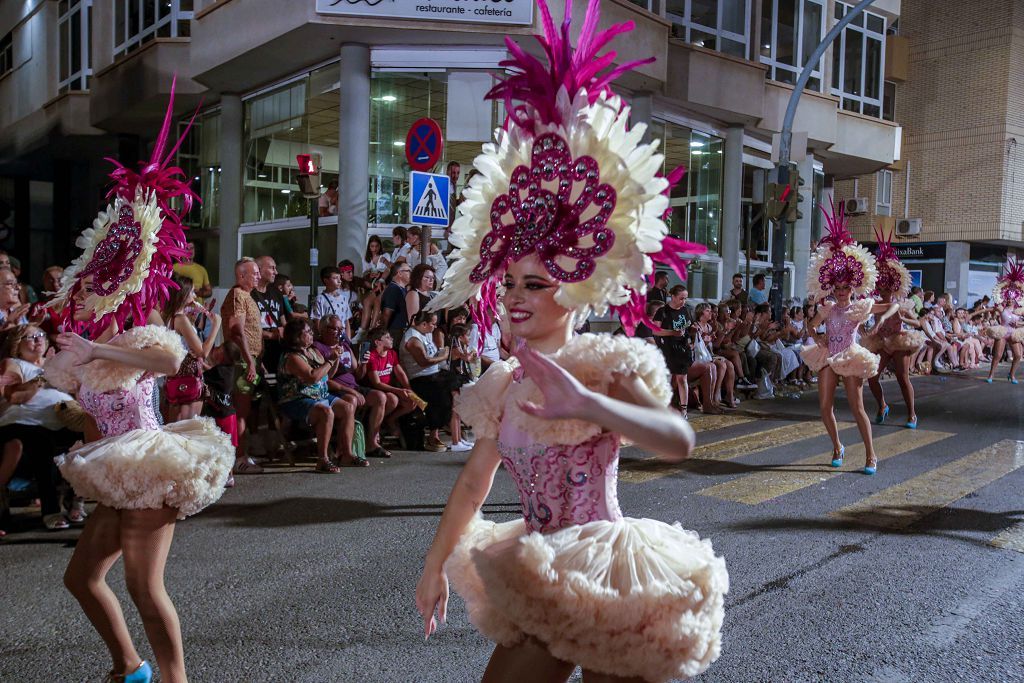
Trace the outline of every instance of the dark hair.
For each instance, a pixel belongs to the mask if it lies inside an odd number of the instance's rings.
[[[733,273],[732,279],[734,279],[738,277],[741,278],[743,278],[743,274],[741,273],[735,273],[734,275]]]
[[[372,235],[368,238],[366,250],[364,256],[364,261],[369,262],[373,256],[370,250],[370,244],[377,243],[379,250],[379,254],[383,255],[384,251],[382,240],[377,235]]]
[[[669,296],[675,296],[683,291],[688,291],[685,285],[680,284],[672,287],[669,291]]]
[[[413,326],[422,324],[431,320],[432,319],[437,317],[437,311],[422,309],[414,315],[411,323]]]
[[[754,307],[753,311],[756,315],[764,313],[771,313],[771,307],[767,304],[759,304]]]
[[[340,270],[335,266],[326,266],[320,270],[320,277],[322,281],[326,281],[330,277],[333,275],[338,274],[340,275]]]
[[[339,271],[346,268],[354,269],[355,268],[354,264],[351,260],[347,259],[342,259],[344,260],[339,261],[338,266]]]
[[[468,334],[470,330],[469,326],[464,324],[456,324],[451,327],[449,333],[452,338],[458,338]]]
[[[405,227],[401,226],[396,226],[392,231],[392,236],[401,238],[403,242],[407,240],[408,233]]]
[[[291,280],[289,276],[285,274],[280,273],[275,277],[274,284],[276,286],[280,286]]]
[[[763,274],[758,274],[754,276],[752,280],[753,284],[758,284],[764,282],[765,282],[765,275]]]
[[[789,314],[790,318],[795,318],[796,313],[801,310],[802,310],[800,306],[792,306],[789,310]]]
[[[422,279],[427,271],[434,273],[434,268],[428,264],[422,263],[414,267],[411,274],[409,286],[415,290],[419,290],[422,284]],[[435,283],[436,281],[436,272],[435,274]]]
[[[933,298],[936,296],[935,295],[934,291],[930,290],[925,290],[923,294],[923,300],[927,302],[929,298]]]
[[[669,276],[667,271],[660,270],[655,272],[654,276],[654,280],[656,281],[662,278],[668,279]]]
[[[449,310],[447,317],[450,320],[454,318],[459,316],[464,317],[468,322],[471,317],[468,308],[461,306]]]
[[[164,305],[161,312],[161,316],[164,321],[168,322],[178,313],[182,311],[189,294],[193,291],[194,287],[193,280],[186,276],[175,274],[172,277],[172,281],[177,285],[177,289],[172,289],[167,300]]]
[[[712,304],[705,302],[701,302],[695,307],[694,312],[694,320],[698,322],[700,318],[705,310],[709,310],[713,308]]]
[[[407,231],[407,235],[412,235],[421,236],[422,230],[420,226],[414,226],[409,227]]]
[[[367,338],[368,342],[374,343],[381,339],[385,336],[389,336],[390,334],[389,330],[382,326],[373,329],[368,333]]]
[[[648,317],[652,317],[657,311],[665,305],[665,302],[658,300],[653,300],[647,302],[645,309],[646,313]]]
[[[446,170],[450,170],[453,166],[459,166],[461,169],[461,163],[457,161],[453,160],[448,162],[446,166]]]
[[[301,345],[301,338],[302,334],[307,328],[313,331],[307,319],[294,318],[285,325],[282,339],[283,345],[287,350],[300,351],[305,348]]]

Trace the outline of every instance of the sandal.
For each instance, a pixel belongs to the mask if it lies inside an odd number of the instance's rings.
[[[60,513],[46,515],[44,518],[44,524],[47,529],[51,531],[64,530],[68,529],[70,525],[67,519]]]
[[[391,458],[393,454],[388,450],[381,446],[377,446],[377,447],[373,449],[366,453],[366,457],[383,458]]]
[[[83,498],[76,497],[73,501],[69,511],[67,517],[71,524],[79,525],[84,524],[88,516],[85,509],[85,502]]]
[[[320,473],[336,474],[341,472],[340,468],[329,461],[321,461],[316,464],[313,472]]]
[[[350,460],[346,461],[341,459],[338,460],[340,467],[369,467],[369,461],[365,458],[359,458],[355,457]]]

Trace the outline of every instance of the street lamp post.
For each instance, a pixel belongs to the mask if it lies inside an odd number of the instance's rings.
[[[790,164],[792,137],[792,128],[799,99],[809,80],[812,72],[828,47],[849,23],[859,15],[876,0],[862,0],[841,19],[832,28],[811,54],[803,68],[788,102],[780,135],[779,159],[773,173],[778,186],[787,186],[789,190],[782,190],[785,194],[780,200],[785,204],[792,202],[794,207],[798,200],[799,186],[794,177],[799,178],[799,173],[795,174]],[[772,249],[773,271],[773,279],[770,299],[776,320],[781,320],[787,237],[787,226],[789,218],[794,212],[783,207],[779,215],[770,216],[774,224]]]

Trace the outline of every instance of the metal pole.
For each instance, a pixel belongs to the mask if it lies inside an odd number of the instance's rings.
[[[310,261],[310,284],[308,298],[308,309],[311,314],[317,294],[319,280],[318,249],[318,219],[319,207],[317,199],[309,199],[310,211],[310,226],[311,230]]]
[[[859,15],[876,0],[862,0],[832,27],[832,28],[811,54],[801,72],[787,105],[780,136],[779,159],[776,169],[776,182],[785,184],[789,182],[789,165],[791,153],[792,127],[800,97],[815,68],[828,47],[849,23]],[[774,223],[772,248],[773,264],[773,280],[770,294],[772,306],[776,320],[781,319],[782,301],[782,292],[785,270],[785,258],[787,241],[787,224],[784,218]]]

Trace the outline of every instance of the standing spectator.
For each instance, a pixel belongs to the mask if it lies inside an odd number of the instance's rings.
[[[768,303],[768,292],[766,288],[766,279],[764,274],[756,274],[752,280],[753,286],[752,290],[748,293],[748,301],[755,306]]]
[[[15,276],[19,281],[19,297],[22,303],[27,303],[32,304],[39,302],[39,296],[33,287],[28,283],[22,282],[22,273],[20,260],[15,257],[10,257],[10,267]]]
[[[728,293],[727,299],[738,301],[742,304],[746,304],[748,300],[748,294],[743,287],[743,274],[737,273],[732,276],[732,287]]]
[[[325,191],[318,199],[318,208],[319,216],[324,217],[337,215],[338,191],[338,180],[331,180],[328,185]]]
[[[251,293],[260,283],[261,275],[259,265],[250,257],[244,257],[235,264],[236,284],[229,290],[221,309],[226,339],[232,344],[238,377],[233,393],[238,430],[238,441],[235,464],[233,470],[235,474],[256,474],[264,472],[262,468],[246,455],[248,436],[247,423],[250,417],[254,392],[260,377],[263,349],[263,339],[261,323],[261,313]]]
[[[310,313],[311,320],[318,321],[329,315],[336,315],[342,322],[346,338],[351,338],[352,298],[353,292],[349,289],[343,289],[342,271],[338,268],[331,265],[321,269],[320,276],[325,289],[317,295]]]
[[[391,333],[393,338],[401,339],[409,323],[406,305],[407,288],[411,275],[412,269],[405,261],[392,266],[391,279],[381,296],[381,307],[382,325]]]
[[[411,387],[427,404],[426,410],[427,426],[429,433],[424,443],[425,450],[436,452],[448,450],[448,446],[440,440],[440,429],[446,426],[450,421],[452,409],[452,395],[440,371],[441,364],[447,361],[449,356],[448,349],[439,350],[433,340],[433,334],[437,321],[437,314],[429,311],[420,311],[413,319],[403,338],[402,345],[401,365],[409,379]]]
[[[396,264],[400,261],[407,261],[412,248],[407,241],[408,237],[408,233],[405,227],[401,226],[397,226],[393,229],[392,234],[394,249],[390,257],[390,261],[392,265]]]
[[[44,303],[49,302],[60,289],[60,283],[63,273],[63,267],[55,265],[47,268],[43,273],[42,284],[43,289],[41,301]]]
[[[704,363],[694,364],[692,352],[691,339],[686,335],[694,323],[686,305],[688,291],[684,285],[677,285],[669,291],[669,297],[665,304],[656,313],[653,321],[660,325],[661,330],[671,333],[657,336],[669,370],[671,374],[673,387],[678,393],[681,413],[686,416],[689,400],[689,380],[699,379],[704,399],[703,406],[706,412],[715,412],[710,399],[712,392],[712,377],[709,367]]]
[[[655,302],[659,302],[663,303],[667,302],[668,297],[668,293],[667,289],[669,281],[669,277],[666,271],[657,271],[654,276],[654,286],[647,292],[646,300],[648,303]]]
[[[10,268],[0,265],[0,329],[5,329],[17,325],[28,324],[27,313],[30,305],[22,302],[20,296],[20,286],[14,273]],[[2,258],[7,259],[6,253]]]
[[[414,267],[422,262],[421,246],[422,242],[422,229],[418,226],[410,226],[407,231],[407,245],[409,248],[409,252],[406,256],[407,263],[412,267]]]
[[[160,314],[165,325],[179,334],[187,350],[176,374],[167,377],[165,387],[168,408],[167,421],[171,423],[191,418],[199,415],[203,405],[204,386],[203,381],[203,365],[210,355],[221,326],[220,315],[210,313],[212,330],[205,341],[201,340],[188,311],[196,303],[191,279],[175,274],[172,279],[179,288],[172,291]]]
[[[367,245],[362,265],[362,276],[367,279],[386,274],[390,265],[390,261],[387,255],[384,253],[382,240],[377,236],[373,235],[368,238]]]
[[[288,275],[279,273],[275,278],[274,286],[281,295],[285,306],[285,313],[286,319],[290,320],[294,317],[308,318],[305,308],[298,300],[292,280]]]
[[[915,286],[910,289],[910,295],[909,299],[913,302],[915,314],[919,316],[924,308],[923,291],[921,287]]]
[[[414,267],[411,273],[406,299],[406,308],[407,316],[411,318],[426,307],[434,294],[435,274],[432,268],[426,264],[419,264]]]
[[[201,303],[205,303],[208,297],[212,295],[213,288],[206,268],[202,265],[194,262],[195,252],[195,242],[188,242],[186,248],[186,259],[173,265],[173,270],[175,274],[187,277],[192,280],[196,297]]]
[[[275,260],[270,256],[261,256],[256,260],[260,274],[260,282],[250,294],[260,311],[261,334],[263,339],[263,365],[270,374],[276,373],[282,347],[283,330],[287,322],[287,305],[283,295],[274,284],[278,274]]]

